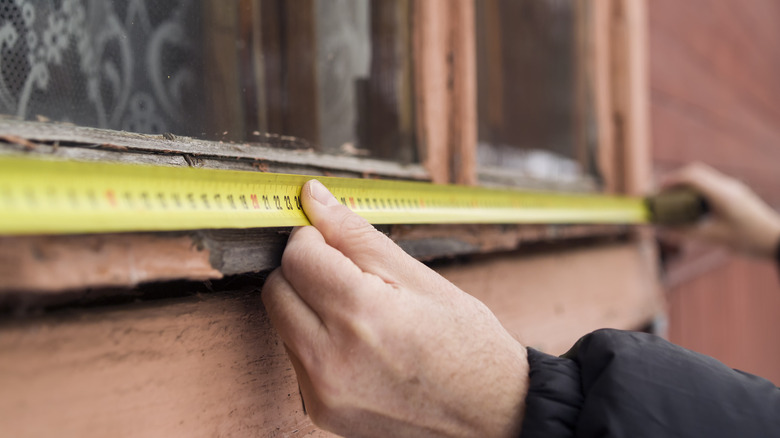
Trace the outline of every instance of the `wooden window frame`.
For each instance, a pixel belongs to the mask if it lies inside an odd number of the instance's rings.
[[[257,144],[206,141],[188,138],[169,139],[60,124],[0,119],[0,141],[5,143],[2,151],[46,154],[65,158],[117,161],[289,173],[426,180],[441,183],[477,184],[481,179],[476,161],[477,129],[475,31],[474,3],[469,0],[412,0],[416,128],[421,164],[403,164],[373,159],[329,155],[312,151],[307,143],[293,137],[264,135]],[[227,275],[267,271],[277,265],[285,240],[285,230],[204,230],[176,233],[138,233],[85,236],[0,236],[0,260],[6,275],[0,285],[0,294],[51,293],[95,287],[129,287],[146,282],[177,279],[217,279]],[[607,193],[645,194],[650,177],[645,3],[626,0],[590,1],[576,4],[589,10],[589,25],[579,26],[586,34],[578,51],[584,54],[582,77],[592,82],[593,93],[600,165]],[[534,243],[589,239],[628,240],[628,244],[651,248],[650,239],[625,227],[493,225],[396,225],[382,228],[413,256],[428,260],[471,254],[510,251]],[[237,17],[239,5],[213,10],[212,21],[218,24]],[[155,261],[155,254],[175,254],[183,262],[174,267]],[[226,122],[247,123],[245,115],[226,107],[223,113]],[[225,79],[231,73],[225,69],[226,61],[212,67],[212,77]],[[61,272],[69,275],[41,276],[40,272]],[[235,80],[213,81],[218,84],[236,84]],[[220,89],[211,92],[228,93],[236,90]],[[258,4],[263,0],[248,0],[244,3]],[[137,255],[126,262],[127,253]],[[71,254],[83,254],[76,261]],[[43,250],[48,257],[37,257]]]
[[[477,184],[481,179],[476,161],[477,127],[476,100],[475,12],[472,0],[429,0],[412,2],[414,23],[426,23],[412,26],[417,135],[422,164],[402,164],[379,160],[316,153],[295,137],[265,135],[258,144],[229,143],[183,138],[168,139],[59,124],[44,124],[7,119],[0,120],[0,139],[6,142],[4,149],[89,160],[111,160],[179,166],[191,166],[289,173],[430,180],[436,183]],[[276,265],[285,240],[277,230],[212,230],[187,233],[145,233],[135,240],[128,235],[0,237],[0,256],[11,276],[0,284],[0,291],[58,291],[87,287],[130,286],[144,282],[182,278],[200,279],[267,270]],[[607,193],[643,194],[649,171],[645,45],[641,2],[609,1],[590,1],[591,25],[583,27],[587,44],[579,49],[588,56],[583,62],[594,91],[599,157]],[[426,259],[509,250],[535,242],[626,235],[625,227],[468,225],[464,226],[398,226],[384,228],[390,235],[416,257]],[[111,273],[102,279],[88,260],[104,260],[104,265],[126,266],[110,257],[84,255],[84,263],[74,265],[70,252],[84,252],[84,239],[101,241],[102,251],[133,249],[149,255],[134,260],[148,260],[152,253],[166,254],[165,247],[191,248],[178,253],[193,261],[172,269],[164,263],[153,263],[141,270],[138,266],[98,270]],[[212,21],[218,23],[238,17],[239,5],[213,9]],[[239,109],[224,108],[225,123],[249,123]],[[222,59],[210,74],[216,79],[230,76],[224,65],[239,62]],[[56,256],[40,259],[33,256],[49,244],[61,249]],[[47,271],[71,271],[69,276],[43,277],[37,273]],[[230,246],[246,248],[257,247],[252,253],[253,262],[241,261],[247,254]],[[237,84],[232,80],[214,80],[215,84]],[[216,89],[213,93],[236,93],[231,89]],[[235,133],[247,129],[237,125]]]
[[[268,271],[278,265],[288,229],[258,229],[61,236],[0,236],[0,302],[26,317],[0,319],[0,409],[5,433],[15,436],[48,434],[54,426],[64,436],[105,435],[106,431],[126,430],[142,436],[169,433],[198,436],[236,433],[266,436],[298,433],[330,436],[312,426],[301,403],[293,368],[258,299],[258,278],[238,276],[221,285],[189,282],[182,288],[196,292],[213,287],[219,290],[162,300],[154,284],[131,290],[137,284],[173,280],[217,280],[229,275]],[[381,228],[416,258],[435,261],[431,267],[487,304],[507,328],[528,345],[559,354],[586,331],[606,326],[638,330],[663,314],[653,242],[646,232],[622,227],[455,225],[394,225]],[[476,132],[476,91],[472,0],[412,0],[415,20],[426,25],[414,28],[416,125],[422,164],[401,164],[371,159],[318,154],[293,137],[264,136],[254,145],[123,133],[59,124],[0,119],[0,153],[27,153],[83,160],[103,160],[258,171],[421,180],[475,184],[483,180],[475,160]],[[639,195],[647,192],[650,176],[645,2],[638,0],[589,0],[591,26],[585,27],[588,80],[593,81],[599,154],[606,192]],[[227,106],[222,113],[226,122],[250,124],[245,115]],[[34,317],[24,313],[41,305],[67,308]],[[219,15],[231,9],[227,3],[217,1],[216,22],[232,18]],[[97,298],[122,305],[78,307]],[[213,65],[213,77],[235,74],[223,65]],[[176,287],[165,283],[163,297]]]

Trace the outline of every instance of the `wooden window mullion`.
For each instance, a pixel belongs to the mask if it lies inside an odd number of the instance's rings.
[[[445,183],[475,184],[477,180],[476,161],[477,127],[476,102],[476,71],[474,5],[472,0],[416,0],[414,10],[413,40],[415,63],[416,106],[418,141],[421,157],[434,182]]]

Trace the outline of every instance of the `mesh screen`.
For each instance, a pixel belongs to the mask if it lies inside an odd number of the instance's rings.
[[[25,119],[48,119],[81,125],[146,133],[172,132],[186,134],[196,133],[199,122],[202,82],[199,34],[200,2],[191,0],[0,0],[0,113],[17,116]]]

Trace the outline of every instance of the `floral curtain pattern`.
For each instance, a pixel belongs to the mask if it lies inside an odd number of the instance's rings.
[[[199,121],[197,111],[202,78],[198,46],[200,9],[197,0],[0,0],[0,113],[27,119],[47,119],[103,128],[149,133],[171,132],[188,134],[196,131]]]

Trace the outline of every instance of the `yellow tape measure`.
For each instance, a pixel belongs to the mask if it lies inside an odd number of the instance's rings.
[[[54,234],[132,231],[155,231],[218,228],[242,228],[308,225],[301,206],[300,193],[303,184],[314,177],[308,176],[238,171],[53,160],[28,157],[0,156],[0,234]],[[464,223],[647,223],[650,215],[643,199],[611,196],[543,193],[395,181],[324,177],[316,177],[345,205],[375,224]]]

